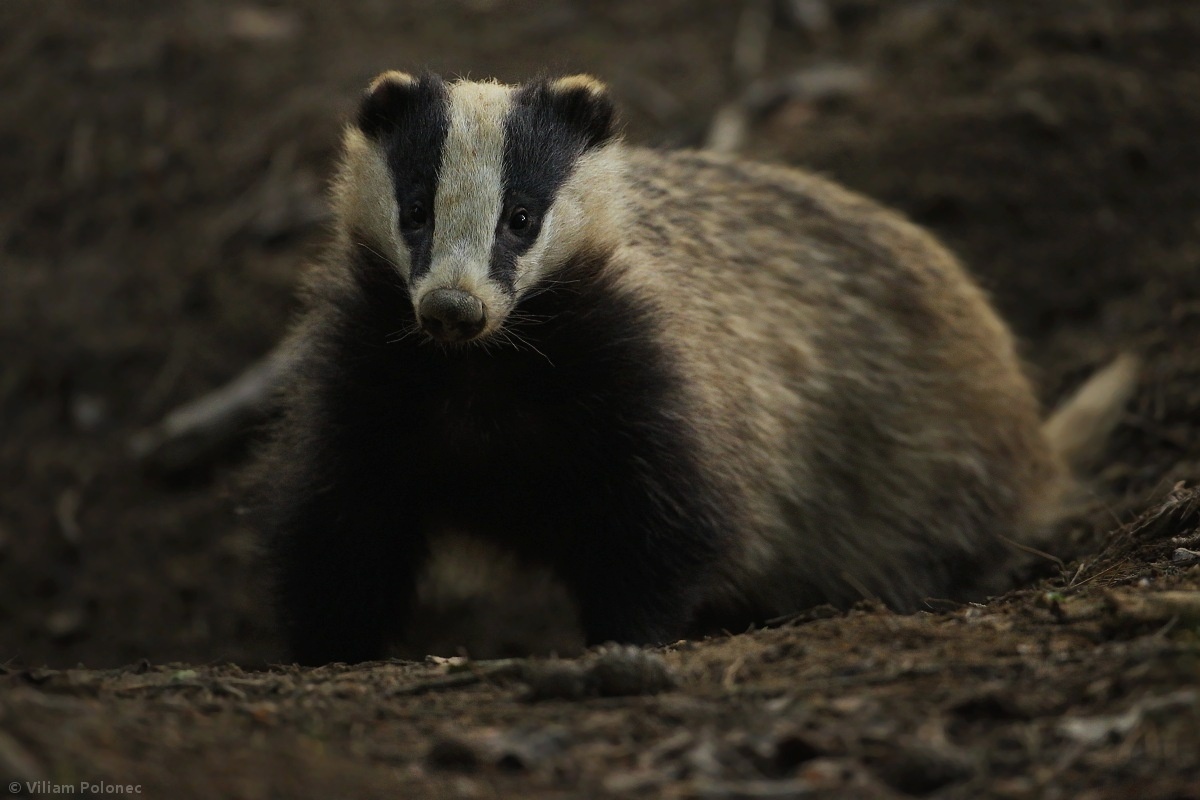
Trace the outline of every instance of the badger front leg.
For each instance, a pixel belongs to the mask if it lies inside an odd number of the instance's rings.
[[[398,635],[411,610],[418,570],[425,557],[423,540],[413,532],[396,530],[402,518],[396,503],[383,488],[360,485],[330,487],[295,503],[288,523],[276,531],[271,545],[276,571],[275,594],[289,656],[302,665],[317,665],[338,661],[351,663],[384,658],[388,644]]]
[[[665,569],[648,554],[623,549],[583,560],[579,565],[581,571],[570,577],[587,645],[592,646],[612,641],[638,645],[655,645],[674,641],[682,637],[696,604],[696,582],[692,576]]]
[[[393,435],[356,422],[351,410],[361,406],[356,397],[343,404],[326,400],[334,392],[312,394],[321,401],[297,402],[265,465],[270,483],[265,532],[277,611],[290,657],[306,665],[379,659],[406,622],[414,599],[417,575],[426,557],[427,544],[411,513],[390,447]]]
[[[602,505],[594,506],[586,518],[575,518],[572,553],[559,567],[571,586],[579,608],[580,620],[589,646],[610,641],[641,645],[665,643],[682,638],[720,557],[725,530],[724,517],[709,506],[712,496],[703,481],[685,482],[655,490],[655,479],[639,480],[636,474],[627,473],[627,484],[618,490],[610,489]]]
[[[311,666],[337,661],[350,663],[383,658],[389,644],[399,633],[410,612],[415,591],[416,576],[425,555],[423,541],[414,533],[397,530],[401,516],[387,493],[363,485],[330,487],[294,504],[290,522],[275,532],[271,547],[276,569],[275,594],[288,652],[296,662]]]

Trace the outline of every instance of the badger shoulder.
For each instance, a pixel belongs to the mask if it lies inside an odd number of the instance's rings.
[[[952,359],[978,355],[980,361],[1005,362],[1005,381],[1016,364],[1014,339],[979,287],[941,243],[898,213],[819,176],[793,167],[758,163],[702,152],[661,152],[628,147],[626,192],[631,209],[623,236],[633,264],[628,281],[656,281],[648,290],[687,299],[677,306],[698,321],[737,321],[742,333],[756,333],[783,347],[818,346],[844,359],[866,338],[895,356],[908,352],[936,371],[940,355]],[[1028,384],[1019,379],[1017,389],[1027,392]]]

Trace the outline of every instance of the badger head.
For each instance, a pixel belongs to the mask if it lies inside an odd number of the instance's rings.
[[[335,209],[342,229],[388,261],[407,288],[417,323],[428,336],[444,342],[482,341],[499,329],[519,302],[580,250],[604,246],[613,233],[620,163],[612,102],[604,85],[589,76],[574,76],[514,86],[472,81],[446,82],[436,76],[388,72],[376,77],[361,102],[355,123],[347,130],[342,171],[335,190]]]

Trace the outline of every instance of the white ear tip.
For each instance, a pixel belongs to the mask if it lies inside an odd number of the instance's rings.
[[[373,79],[369,85],[369,91],[374,92],[380,87],[385,84],[392,84],[402,86],[412,86],[418,83],[418,79],[411,74],[403,71],[390,70],[379,74]]]
[[[608,91],[607,85],[593,76],[585,74],[577,74],[560,78],[550,83],[550,88],[555,91],[563,92],[577,90],[583,90],[594,96],[605,95]]]

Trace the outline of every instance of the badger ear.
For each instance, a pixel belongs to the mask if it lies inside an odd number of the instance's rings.
[[[585,141],[585,149],[590,149],[612,140],[617,133],[615,108],[606,85],[590,75],[578,74],[555,79],[546,83],[544,97],[553,112],[561,121],[582,135]]]
[[[371,83],[364,95],[359,107],[356,122],[359,129],[370,138],[377,139],[384,133],[419,118],[422,113],[427,110],[444,88],[440,78],[426,74],[419,77],[401,71],[388,71],[377,76]]]

